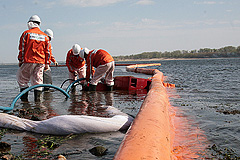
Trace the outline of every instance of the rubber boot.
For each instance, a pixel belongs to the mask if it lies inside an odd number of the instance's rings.
[[[49,91],[50,87],[45,87],[44,86],[43,91]]]
[[[72,86],[71,91],[73,93],[77,92],[76,91],[76,87],[74,86]]]
[[[42,91],[36,90],[34,90],[34,98],[35,102],[40,102],[42,93]]]
[[[107,86],[107,91],[113,91],[113,86]]]
[[[21,101],[26,102],[28,102],[28,92],[27,92],[20,97]],[[20,91],[21,92],[29,87],[25,87],[27,88],[21,88]]]
[[[96,85],[89,84],[89,91],[96,91]]]
[[[82,84],[82,91],[89,91],[89,86]]]

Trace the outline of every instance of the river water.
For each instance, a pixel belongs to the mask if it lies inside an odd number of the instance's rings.
[[[181,129],[176,128],[175,138],[178,144],[174,143],[175,151],[181,152],[178,148],[189,147],[196,148],[200,143],[204,143],[208,146],[199,151],[198,149],[198,154],[201,159],[226,159],[226,157],[238,159],[240,155],[240,93],[240,58],[233,59],[207,59],[185,60],[171,60],[128,62],[123,63],[161,63],[161,66],[147,67],[160,70],[166,77],[165,82],[176,84],[176,88],[167,88],[168,93],[171,106],[175,113],[175,121],[187,120],[188,125],[181,125],[184,130],[188,130],[190,134],[180,138]],[[62,154],[69,159],[112,159],[120,144],[125,134],[120,132],[72,135],[66,137],[43,135],[26,132],[7,130],[1,137],[1,141],[11,144],[11,153],[24,159],[35,159],[39,158],[54,159],[57,155]],[[71,114],[83,114],[99,116],[104,116],[104,112],[100,107],[106,105],[111,105],[128,114],[136,116],[147,93],[142,92],[138,93],[125,91],[101,92],[94,94],[80,91],[81,87],[77,85],[78,91],[74,94],[70,94],[70,98],[66,101],[64,95],[60,92],[56,90],[43,93],[43,103],[35,104],[33,100],[33,92],[29,92],[29,97],[30,103],[26,104],[18,100],[12,113],[29,119],[33,116],[43,119],[49,118],[56,115]],[[10,106],[11,102],[19,92],[19,88],[16,82],[17,65],[0,65],[0,94],[1,106]],[[60,87],[64,80],[68,79],[68,72],[66,67],[52,67],[53,85]],[[125,66],[117,66],[113,76],[122,76],[129,75],[141,78],[148,78],[151,76],[135,73],[126,72]],[[107,155],[96,157],[90,153],[89,149],[99,145],[108,148]],[[198,139],[198,142],[188,139],[192,133],[197,131],[204,135],[205,140]],[[58,146],[50,149],[43,144],[51,140]],[[185,159],[199,159],[189,156],[181,156]],[[63,90],[67,87],[69,83],[67,81],[63,86]]]

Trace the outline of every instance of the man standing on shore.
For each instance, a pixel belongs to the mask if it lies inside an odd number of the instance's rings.
[[[43,83],[46,84],[52,84],[52,77],[51,70],[50,66],[48,67],[44,67],[48,70],[44,70],[43,75]],[[51,43],[50,43],[49,44],[51,49],[50,54],[51,54],[50,56],[50,60],[49,64],[46,65],[49,65],[52,61],[56,67],[57,65],[58,67],[58,63],[52,53],[52,48]],[[43,32],[48,35],[49,39],[50,42],[51,42],[51,41],[53,38],[53,31],[51,29],[47,29]],[[44,87],[43,91],[49,91],[49,87]]]
[[[22,33],[19,44],[19,56],[18,54],[19,67],[20,67],[17,73],[17,81],[19,85],[21,91],[25,90],[28,86],[28,82],[30,81],[32,85],[43,84],[43,72],[44,68],[46,69],[50,66],[46,65],[49,64],[49,59],[51,55],[51,49],[49,43],[49,38],[45,33],[40,30],[40,25],[41,21],[39,17],[36,15],[32,15],[34,16],[31,16],[27,24],[29,29]],[[41,87],[34,89],[34,96],[35,102],[39,102],[40,100],[42,89]],[[28,101],[28,92],[21,97],[22,102],[23,101]]]

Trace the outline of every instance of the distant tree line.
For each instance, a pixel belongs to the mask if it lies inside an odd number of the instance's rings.
[[[228,46],[218,49],[203,48],[203,49],[187,51],[188,50],[178,50],[170,52],[167,51],[163,52],[156,52],[158,51],[150,52],[144,52],[140,54],[132,55],[120,56],[116,56],[113,58],[117,61],[125,60],[129,59],[129,60],[148,59],[167,58],[214,58],[233,57],[240,57],[240,46],[236,47],[231,46]]]

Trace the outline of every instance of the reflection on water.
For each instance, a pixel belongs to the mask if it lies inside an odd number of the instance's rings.
[[[68,110],[69,114],[76,115],[85,115],[103,117],[110,117],[114,115],[109,115],[109,113],[104,110],[108,107],[103,107],[103,105],[106,106],[113,106],[113,98],[114,93],[112,92],[82,92],[81,96],[76,96],[72,95],[71,98],[71,102]]]

